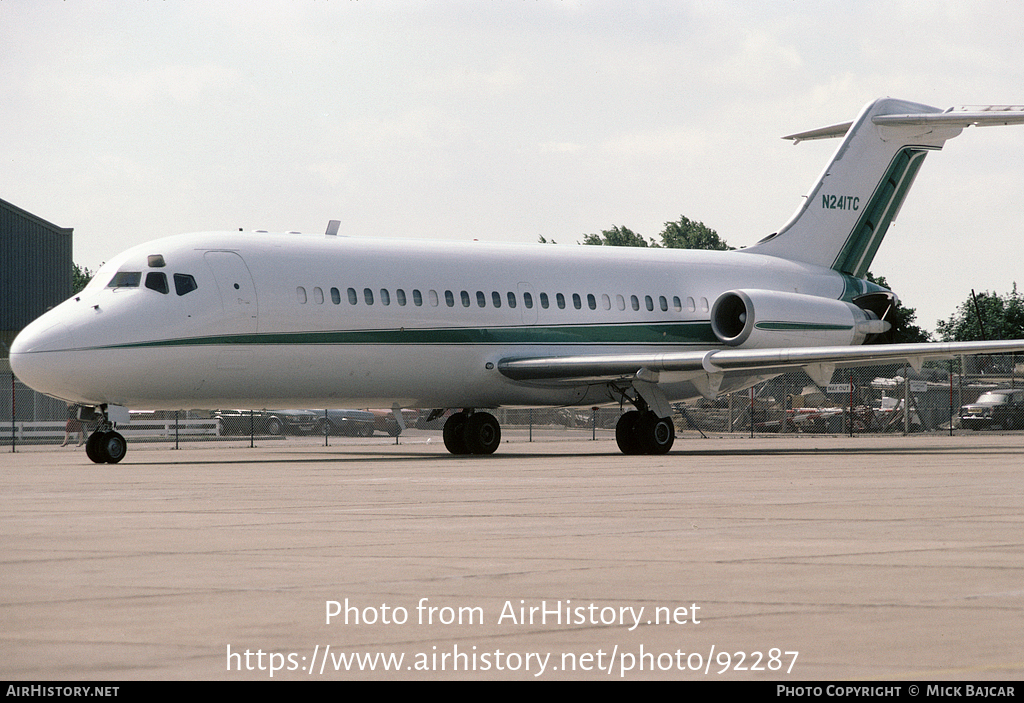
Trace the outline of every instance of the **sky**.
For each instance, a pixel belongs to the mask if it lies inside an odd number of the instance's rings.
[[[734,247],[749,246],[787,222],[839,143],[832,140],[791,144],[781,136],[850,120],[872,99],[888,96],[939,106],[1024,104],[1024,65],[1019,48],[1024,25],[1024,4],[1016,0],[699,1],[479,0],[116,0],[0,0],[0,197],[61,227],[74,227],[74,260],[92,269],[130,246],[175,233],[236,229],[323,233],[330,218],[342,221],[342,235],[535,242],[541,237],[572,247],[585,236],[619,224],[651,238],[680,215],[703,222]],[[917,314],[918,325],[931,331],[976,289],[1007,293],[1024,275],[1024,126],[969,128],[928,160],[872,266]]]

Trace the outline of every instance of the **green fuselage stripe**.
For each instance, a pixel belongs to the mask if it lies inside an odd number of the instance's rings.
[[[249,333],[143,341],[98,347],[104,349],[225,345],[271,346],[276,345],[598,345],[654,344],[675,345],[719,345],[708,321],[684,323],[623,324],[564,326],[537,326],[446,328],[408,328],[365,330],[274,333]]]

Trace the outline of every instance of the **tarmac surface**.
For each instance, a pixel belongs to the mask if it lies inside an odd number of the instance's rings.
[[[533,443],[514,430],[493,457],[452,457],[433,433],[411,431],[397,445],[390,439],[316,441],[312,439],[202,444],[133,444],[121,465],[92,465],[80,448],[0,447],[0,680],[384,679],[833,680],[1013,680],[1024,676],[1024,530],[1021,450],[1024,434],[888,436],[681,437],[667,457],[625,457],[606,433],[538,433]]]

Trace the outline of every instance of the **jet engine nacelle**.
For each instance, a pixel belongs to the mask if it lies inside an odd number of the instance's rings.
[[[714,334],[723,343],[730,346],[755,348],[789,346],[825,346],[862,344],[869,335],[883,333],[889,329],[890,323],[879,320],[875,314],[843,301],[802,294],[752,289],[726,291],[716,300],[711,311],[711,323]]]

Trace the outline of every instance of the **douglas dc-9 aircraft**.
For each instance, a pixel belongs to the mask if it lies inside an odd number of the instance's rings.
[[[128,449],[115,424],[127,421],[127,408],[391,406],[400,423],[400,407],[459,408],[443,425],[444,444],[452,454],[492,454],[500,443],[500,425],[488,409],[503,406],[632,404],[616,425],[617,446],[627,455],[669,452],[675,438],[670,401],[741,390],[798,366],[823,385],[836,367],[903,359],[918,367],[924,358],[1024,350],[1024,340],[941,344],[866,344],[891,327],[885,317],[896,296],[862,279],[926,155],[968,127],[1024,123],[1024,106],[940,109],[888,98],[867,104],[855,121],[787,137],[793,140],[845,137],[793,217],[778,232],[741,251],[710,251],[355,238],[338,235],[335,220],[324,235],[223,232],[171,236],[127,250],[104,265],[84,290],[27,326],[11,347],[11,364],[18,378],[40,392],[85,406],[85,417],[99,423],[86,446],[93,462],[117,463]]]

